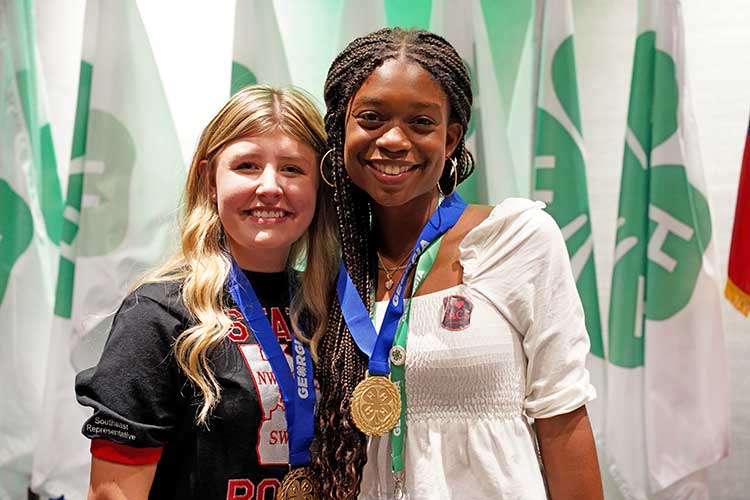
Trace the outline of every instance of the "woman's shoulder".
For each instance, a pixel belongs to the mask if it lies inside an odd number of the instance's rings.
[[[553,218],[544,209],[545,203],[522,198],[509,198],[494,207],[478,207],[473,211],[478,214],[485,214],[464,236],[459,246],[460,258],[466,278],[488,267],[495,267],[504,262],[536,259],[540,254],[558,246],[562,239],[559,228]]]
[[[147,281],[140,284],[127,295],[123,301],[120,311],[128,311],[132,309],[142,310],[156,310],[183,319],[187,319],[190,315],[184,303],[182,296],[183,279],[165,279],[161,280]]]
[[[492,245],[504,242],[500,237],[525,236],[533,235],[542,236],[548,236],[550,231],[559,233],[559,228],[552,217],[544,210],[545,206],[543,202],[520,198],[509,198],[495,206],[471,205],[467,210],[474,223],[461,242],[461,248]]]

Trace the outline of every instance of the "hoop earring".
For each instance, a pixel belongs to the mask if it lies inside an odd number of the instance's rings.
[[[451,195],[455,191],[457,186],[458,176],[457,167],[458,163],[456,159],[452,157],[448,159],[451,163],[451,167],[450,176],[453,177],[453,186],[450,192],[444,193],[440,185],[440,181],[438,181],[437,186],[440,193],[443,197],[447,197]]]
[[[320,174],[321,178],[324,182],[327,185],[332,188],[335,188],[335,184],[331,182],[330,183],[324,174],[323,164],[327,156],[335,150],[331,147],[324,155],[321,159],[319,166]]]

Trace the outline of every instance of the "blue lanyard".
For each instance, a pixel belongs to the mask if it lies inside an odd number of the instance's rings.
[[[388,356],[395,336],[398,323],[404,311],[403,295],[409,274],[421,255],[432,242],[455,225],[466,207],[466,203],[456,192],[444,199],[422,230],[412,251],[386,311],[379,333],[376,332],[366,308],[353,284],[342,260],[337,281],[337,292],[344,319],[358,348],[369,358],[368,371],[371,375],[388,375],[390,371]]]
[[[289,438],[289,464],[293,467],[309,464],[309,447],[313,437],[315,396],[312,361],[308,348],[292,334],[293,372],[289,368],[286,356],[282,350],[277,338],[249,281],[236,261],[232,260],[232,266],[228,283],[230,293],[253,332],[271,367],[280,388],[285,407],[285,413]]]

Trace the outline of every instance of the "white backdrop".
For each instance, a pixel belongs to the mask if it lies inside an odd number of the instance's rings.
[[[600,303],[606,339],[606,331],[619,185],[636,25],[637,0],[574,0],[576,51],[583,128],[587,151],[587,170]],[[742,148],[750,114],[750,2],[746,0],[693,0],[685,4],[687,54],[693,93],[692,99],[697,120],[721,267],[725,271],[732,226]],[[750,487],[750,395],[745,388],[745,379],[750,371],[750,319],[745,319],[725,302],[724,315],[732,385],[732,452],[731,457],[711,470],[711,498],[729,500],[748,498]],[[72,81],[48,82],[49,113],[58,152],[70,151],[75,103],[55,96],[75,94],[81,50],[82,26],[64,25],[55,36],[39,36],[41,63],[46,74],[69,74]],[[321,95],[325,66],[334,54],[310,53],[305,34],[312,24],[317,26],[316,34],[327,32],[333,41],[339,33],[326,27],[333,20],[316,18],[315,12],[306,12],[305,3],[292,0],[275,0],[281,32],[293,79],[316,95]],[[214,99],[204,99],[199,112],[183,118],[176,124],[183,150],[195,142],[200,128],[221,104],[225,96],[217,93]],[[66,19],[77,19],[69,11],[80,8],[82,22],[83,0],[67,2],[38,2],[37,13],[41,25],[49,25],[44,19],[60,18],[64,9]],[[226,76],[226,72],[213,71],[208,67],[191,78],[210,80],[213,74]],[[188,20],[173,29],[181,34],[190,26],[200,26],[202,20]],[[194,29],[194,46],[199,42],[200,29]],[[210,85],[228,89],[228,82],[214,83]],[[61,182],[65,193],[66,176],[61,168]],[[63,167],[67,157],[57,158]],[[170,40],[170,33],[165,33],[165,44]],[[66,72],[66,65],[76,70]],[[60,44],[67,45],[63,53]]]

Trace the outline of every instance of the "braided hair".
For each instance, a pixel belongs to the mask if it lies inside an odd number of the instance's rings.
[[[470,78],[462,60],[454,48],[443,38],[427,31],[385,28],[354,40],[335,58],[329,70],[324,89],[326,107],[325,124],[330,152],[325,166],[326,178],[334,184],[334,199],[343,260],[353,282],[367,308],[371,309],[376,277],[375,250],[370,243],[371,210],[369,196],[351,182],[344,165],[345,121],[350,100],[373,71],[388,59],[400,59],[419,64],[439,83],[450,104],[450,122],[460,123],[466,133],[472,106],[472,95]],[[355,499],[359,492],[362,469],[366,461],[366,437],[354,425],[349,412],[351,396],[355,387],[364,377],[367,361],[354,342],[344,321],[336,294],[332,293],[327,328],[320,339],[313,339],[313,348],[318,356],[316,372],[321,390],[316,422],[316,439],[312,449],[312,466],[320,482],[320,493],[323,498]],[[444,193],[454,187],[454,174],[459,184],[473,172],[474,162],[471,153],[466,150],[463,135],[452,155],[457,171],[452,171],[451,161],[447,160],[438,184]]]

